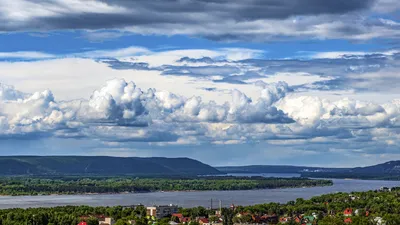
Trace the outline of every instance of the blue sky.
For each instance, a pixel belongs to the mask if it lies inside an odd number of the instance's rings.
[[[326,166],[363,166],[400,158],[400,92],[397,88],[400,84],[400,2],[395,0],[349,0],[345,2],[309,0],[274,0],[208,1],[204,0],[142,1],[59,0],[55,1],[5,0],[0,3],[0,148],[1,155],[86,155],[191,157],[213,165],[282,164]]]
[[[80,31],[50,31],[45,33],[41,32],[18,32],[8,33],[0,35],[0,51],[5,52],[28,51],[33,51],[44,52],[54,54],[67,54],[85,51],[89,50],[126,48],[132,46],[141,46],[156,51],[161,51],[169,49],[205,49],[228,48],[244,48],[257,49],[265,51],[264,58],[292,58],[301,57],[303,52],[355,51],[382,51],[395,48],[395,42],[390,40],[367,40],[359,42],[353,42],[349,40],[333,39],[323,40],[319,39],[313,40],[294,40],[271,42],[250,42],[238,41],[232,42],[214,41],[199,37],[193,37],[181,35],[167,36],[152,34],[153,35],[130,34],[123,36],[109,39],[93,40],[89,39],[85,36],[86,32]],[[111,30],[101,32],[116,32]]]

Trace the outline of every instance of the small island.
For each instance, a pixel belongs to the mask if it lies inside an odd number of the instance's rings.
[[[300,178],[275,178],[253,177],[214,176],[198,177],[181,177],[157,178],[125,177],[66,177],[4,177],[0,178],[0,195],[10,195],[14,196],[21,195],[46,195],[57,194],[61,195],[82,194],[126,193],[136,193],[166,191],[203,191],[216,190],[220,191],[237,190],[271,189],[282,188],[295,188],[304,187],[327,186],[333,184],[331,180]]]

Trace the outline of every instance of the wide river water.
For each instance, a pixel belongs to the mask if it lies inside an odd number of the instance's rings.
[[[105,206],[126,205],[142,204],[146,205],[161,204],[176,204],[180,206],[187,207],[202,206],[209,207],[212,198],[215,206],[221,201],[223,206],[227,206],[231,204],[240,205],[250,205],[271,202],[279,202],[283,203],[298,198],[303,198],[307,199],[319,195],[328,193],[360,191],[375,190],[383,186],[388,187],[400,186],[400,181],[355,180],[333,179],[333,186],[305,188],[275,189],[252,190],[242,191],[211,191],[189,192],[161,192],[145,193],[123,194],[76,195],[44,196],[4,196],[0,197],[0,208],[17,208],[40,207],[47,207],[71,205]],[[269,174],[264,176],[272,176]]]

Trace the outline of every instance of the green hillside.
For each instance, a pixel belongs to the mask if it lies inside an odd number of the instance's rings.
[[[0,175],[199,175],[220,174],[218,170],[210,166],[189,158],[149,158],[127,157],[89,156],[4,156],[0,158]]]

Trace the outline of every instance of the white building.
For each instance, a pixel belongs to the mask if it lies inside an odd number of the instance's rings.
[[[386,222],[380,217],[376,217],[375,216],[374,221],[377,225],[386,225]]]
[[[178,212],[178,206],[170,204],[171,205],[163,205],[147,207],[147,215],[149,216],[153,216],[159,219],[166,217]]]
[[[99,225],[114,225],[115,223],[114,219],[110,217],[104,217],[106,218],[99,219]]]

